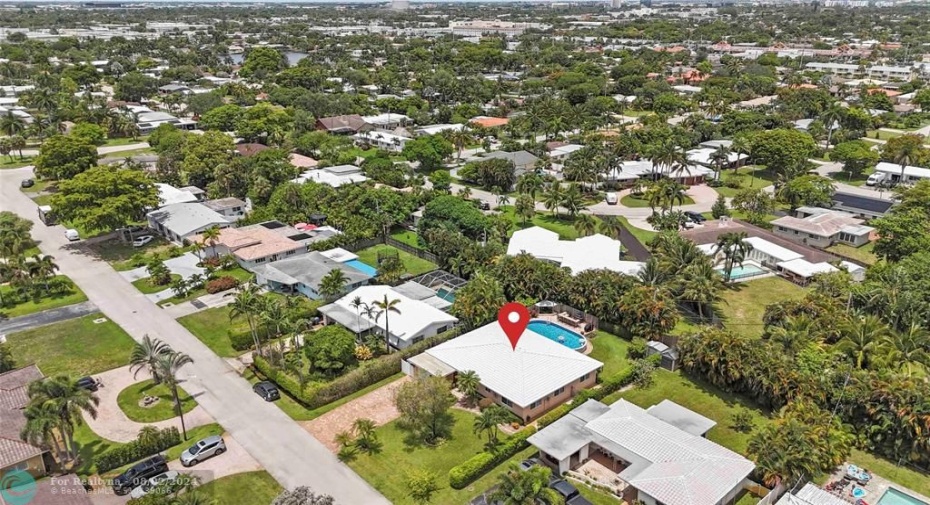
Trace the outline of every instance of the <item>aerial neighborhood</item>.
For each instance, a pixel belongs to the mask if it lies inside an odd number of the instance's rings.
[[[305,3],[30,2],[0,4],[0,505],[930,505],[930,5],[918,1],[712,2],[605,0],[589,2],[332,2]]]

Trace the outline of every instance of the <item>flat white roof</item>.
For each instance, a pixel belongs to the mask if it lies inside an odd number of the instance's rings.
[[[753,249],[757,250],[782,262],[803,258],[802,254],[796,252],[780,246],[758,237],[748,237],[742,241],[753,246]]]
[[[364,314],[358,316],[362,321],[366,321],[373,326],[384,329],[386,319],[389,320],[391,334],[401,340],[408,341],[418,336],[431,325],[445,323],[451,325],[457,322],[457,318],[418,300],[414,300],[385,285],[371,285],[360,287],[329,305],[334,305],[353,314],[358,313],[350,304],[355,297],[359,297],[363,302],[370,305],[375,301],[381,301],[387,296],[388,300],[400,300],[396,307],[401,313],[390,313],[388,319],[382,316],[376,320],[367,318]],[[325,313],[326,306],[319,310]]]
[[[919,178],[930,178],[930,169],[926,168],[908,165],[904,169],[905,176]],[[875,166],[875,171],[878,172],[888,173],[894,175],[901,175],[901,166],[897,164],[885,162],[880,162]]]
[[[820,273],[830,273],[838,271],[837,268],[825,262],[817,263],[812,263],[804,259],[795,259],[793,260],[780,262],[776,265],[782,269],[804,278],[809,278]]]
[[[162,183],[155,183],[159,193],[159,198],[161,202],[161,205],[171,205],[179,203],[188,203],[198,201],[198,197],[189,191],[182,189],[176,188],[168,184]]]
[[[602,234],[597,234],[572,241],[560,240],[558,234],[540,227],[535,226],[514,232],[509,242],[507,254],[513,256],[526,252],[537,258],[552,261],[570,269],[574,274],[593,269],[607,269],[628,275],[636,275],[644,264],[640,262],[619,260],[623,244]]]
[[[514,349],[498,323],[493,322],[425,351],[425,353],[460,371],[472,370],[478,374],[483,385],[519,406],[526,407],[587,374],[595,372],[602,367],[602,363],[532,331],[526,330]]]
[[[366,176],[356,173],[342,175],[323,169],[312,169],[304,172],[296,178],[291,181],[296,183],[301,184],[311,181],[322,184],[326,184],[336,188],[346,184],[362,182],[368,180]]]

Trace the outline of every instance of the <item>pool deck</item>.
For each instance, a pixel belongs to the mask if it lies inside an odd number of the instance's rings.
[[[591,343],[591,339],[589,335],[592,335],[596,333],[596,329],[586,334],[583,330],[583,328],[573,327],[563,322],[558,319],[558,314],[535,314],[531,320],[542,320],[563,327],[584,337],[585,341],[585,347],[581,349],[575,349],[576,351],[581,352],[586,355],[593,351],[593,347]]]
[[[927,497],[884,478],[870,471],[872,478],[867,485],[861,487],[868,492],[862,499],[870,505],[877,505],[878,502],[889,488],[893,488],[898,491],[930,505],[930,497]],[[843,463],[831,476],[828,482],[832,482],[842,479],[845,475],[845,469],[849,463]],[[848,486],[842,496],[839,497],[851,503],[855,503],[856,500],[849,495],[852,486]]]

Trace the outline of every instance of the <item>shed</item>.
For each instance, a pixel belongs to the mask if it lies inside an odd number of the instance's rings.
[[[651,341],[647,343],[646,356],[649,356],[657,354],[661,356],[660,365],[661,366],[671,371],[676,371],[679,358],[678,351],[659,341]]]

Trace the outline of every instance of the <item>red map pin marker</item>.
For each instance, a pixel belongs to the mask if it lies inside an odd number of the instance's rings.
[[[510,302],[502,306],[498,314],[498,322],[507,336],[514,350],[522,335],[527,327],[529,320],[529,311],[523,304],[516,302]]]

